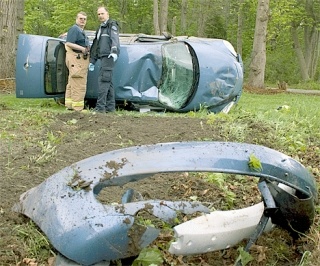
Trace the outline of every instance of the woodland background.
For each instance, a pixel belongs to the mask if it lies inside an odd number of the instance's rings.
[[[243,58],[245,69],[245,81],[248,86],[263,88],[269,84],[273,85],[285,82],[289,87],[317,88],[320,77],[319,56],[320,0],[110,0],[100,1],[74,0],[70,1],[60,0],[0,0],[0,79],[14,79],[15,58],[17,38],[20,33],[43,35],[55,37],[68,30],[70,26],[74,24],[76,14],[80,11],[85,11],[88,15],[87,29],[96,29],[98,25],[96,11],[98,6],[105,5],[109,10],[110,16],[119,21],[122,33],[134,33],[157,34],[168,32],[175,36],[184,35],[225,39],[232,43],[237,51]]]

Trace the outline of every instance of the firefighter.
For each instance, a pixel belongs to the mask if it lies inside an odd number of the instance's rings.
[[[89,40],[84,31],[85,26],[87,21],[87,16],[85,12],[79,12],[76,17],[76,22],[68,31],[65,45],[66,51],[66,65],[69,70],[68,83],[66,87],[65,98],[65,105],[68,110],[82,111],[84,108],[84,98],[86,93],[87,77],[89,62],[89,52],[90,48],[89,44]]]
[[[96,35],[92,45],[90,63],[90,69],[93,69],[96,62],[99,58],[101,61],[101,65],[99,73],[98,82],[98,97],[96,105],[95,111],[103,113],[106,112],[115,112],[115,92],[113,87],[112,78],[114,66],[120,52],[119,29],[118,24],[116,21],[109,18],[109,13],[105,7],[99,7],[97,11],[98,18],[100,22],[102,22],[99,28],[96,32]]]

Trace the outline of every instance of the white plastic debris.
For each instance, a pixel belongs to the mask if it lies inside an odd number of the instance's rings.
[[[221,112],[226,114],[229,113],[230,109],[234,106],[235,102],[233,101],[232,101],[226,105],[221,111]]]
[[[250,238],[259,222],[264,210],[264,205],[262,201],[261,203],[245,208],[237,210],[223,211],[215,211],[204,215],[174,227],[176,241],[171,243],[169,250],[170,253],[178,255],[184,255],[199,254],[229,248],[235,245],[244,239]],[[270,231],[273,226],[269,218],[269,221],[264,231]]]

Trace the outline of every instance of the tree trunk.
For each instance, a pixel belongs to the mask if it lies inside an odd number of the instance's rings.
[[[168,14],[169,0],[161,0],[160,11],[160,33],[167,32],[168,25],[167,24],[168,18]]]
[[[264,88],[265,69],[266,61],[266,44],[267,28],[269,16],[269,0],[258,0],[255,31],[254,38],[253,48],[251,56],[251,62],[249,68],[248,86],[259,88]]]
[[[0,59],[1,57],[0,66],[0,79],[13,78],[15,74],[15,64],[16,48],[18,36],[23,30],[24,1],[25,0],[1,0],[0,3]]]
[[[198,17],[198,27],[197,36],[200,37],[206,37],[205,32],[205,28],[207,20],[209,7],[210,3],[207,3],[207,0],[199,0],[199,9],[198,7],[199,13],[197,13],[202,15],[197,15]]]
[[[158,4],[158,0],[153,0],[153,19],[154,31],[156,35],[160,35],[159,19]]]
[[[127,12],[127,0],[123,0],[119,1],[119,11],[121,19],[119,23],[120,29],[125,32],[127,32],[127,30],[124,26],[125,16],[126,18]]]
[[[314,46],[312,52],[312,56],[310,60],[310,66],[309,73],[310,77],[314,80],[316,73],[318,65],[320,48],[320,32],[316,29],[315,35],[313,39],[314,43]]]
[[[181,5],[181,34],[184,35],[186,34],[187,30],[187,0],[182,0]]]
[[[177,18],[175,15],[172,19],[172,20],[171,35],[176,36],[176,22]]]
[[[308,17],[312,19],[313,23],[305,25],[304,30],[305,48],[305,52],[304,52],[309,78],[314,79],[315,73],[317,68],[319,55],[319,32],[318,27],[319,19],[320,19],[316,5],[313,0],[306,0],[305,7]]]
[[[304,6],[304,12],[299,12],[303,14],[302,16],[293,16],[291,19],[291,37],[293,41],[295,53],[296,53],[299,65],[301,76],[303,81],[314,80],[318,66],[319,56],[319,45],[320,37],[319,24],[320,18],[318,8],[319,10],[319,1],[305,0],[304,3],[300,2],[300,6],[301,10]],[[301,35],[303,31],[303,38],[302,40]]]
[[[242,37],[243,29],[243,25],[244,11],[243,13],[244,7],[244,0],[239,0],[239,4],[238,19],[237,37],[237,52],[242,55],[242,47],[243,41]]]
[[[291,30],[292,37],[294,45],[294,49],[296,53],[298,60],[302,77],[303,80],[306,81],[310,78],[308,73],[306,61],[300,44],[296,25],[292,25]]]

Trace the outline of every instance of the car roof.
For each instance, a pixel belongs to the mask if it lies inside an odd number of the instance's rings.
[[[95,31],[93,30],[84,30],[84,31],[86,35],[89,39],[90,42],[92,42],[95,37]],[[67,36],[67,32],[66,32],[62,33],[62,34],[57,37],[64,40],[66,40]]]

